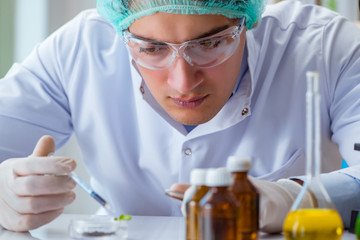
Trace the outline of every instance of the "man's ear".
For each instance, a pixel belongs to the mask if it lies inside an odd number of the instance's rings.
[[[257,27],[258,26],[258,22],[255,22],[252,27],[252,29]],[[247,31],[247,28],[246,29]]]

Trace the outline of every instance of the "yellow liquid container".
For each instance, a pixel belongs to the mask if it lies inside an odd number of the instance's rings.
[[[340,216],[336,210],[332,209],[319,209],[314,208],[310,209],[300,209],[293,211],[288,214],[283,227],[284,235],[286,240],[341,240],[343,232],[343,224]]]
[[[343,229],[344,229],[342,220],[324,186],[321,180],[321,136],[321,116],[320,109],[321,97],[319,89],[320,85],[320,75],[316,72],[306,72],[307,81],[306,104],[306,170],[307,176],[302,188],[294,202],[283,224],[283,231],[286,240],[338,240],[342,239]]]

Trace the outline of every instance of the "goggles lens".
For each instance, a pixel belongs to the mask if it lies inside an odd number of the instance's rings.
[[[202,68],[210,68],[221,64],[233,55],[239,44],[240,40],[240,35],[243,29],[244,23],[244,18],[241,18],[238,26],[232,26],[214,35],[207,37],[193,40],[178,44],[148,40],[136,36],[127,31],[128,30],[123,31],[123,38],[133,59],[143,67],[155,70],[161,70],[169,67],[177,56],[182,57],[191,65]]]

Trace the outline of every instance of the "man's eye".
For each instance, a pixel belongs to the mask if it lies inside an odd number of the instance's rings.
[[[207,40],[200,42],[200,46],[204,47],[205,48],[214,48],[218,47],[218,45],[223,41],[221,40]]]
[[[157,53],[160,49],[161,48],[155,47],[140,47],[139,50],[140,53],[144,53],[151,54]]]
[[[167,53],[168,49],[166,45],[162,44],[146,44],[141,46],[140,44],[138,47],[138,51],[140,54],[155,55],[163,54]]]

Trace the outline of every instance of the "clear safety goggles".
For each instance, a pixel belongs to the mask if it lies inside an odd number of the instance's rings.
[[[168,68],[178,56],[183,58],[192,66],[203,68],[209,68],[214,67],[222,63],[231,57],[239,46],[241,33],[244,27],[245,19],[243,16],[237,26],[232,26],[222,31],[211,36],[188,41],[180,44],[176,44],[172,43],[155,41],[142,38],[131,34],[128,30],[124,30],[122,33],[124,41],[133,59],[140,65],[146,68],[154,70],[162,70]]]

